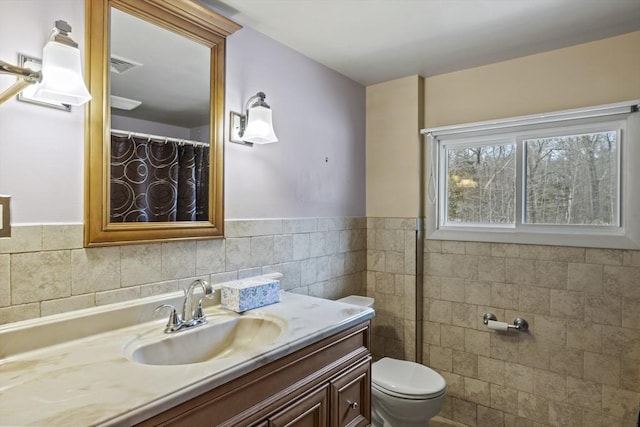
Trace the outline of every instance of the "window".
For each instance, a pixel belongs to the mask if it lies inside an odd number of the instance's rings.
[[[515,188],[516,168],[516,151],[515,144],[509,143],[500,144],[496,143],[488,143],[464,147],[457,144],[443,145],[445,156],[444,172],[446,190],[443,194],[442,204],[446,211],[446,224],[452,225],[457,224],[514,224],[516,200]]]
[[[592,109],[555,113],[537,117],[532,116],[489,123],[479,123],[422,131],[430,135],[428,152],[431,156],[429,166],[427,232],[429,238],[442,239],[626,248],[640,248],[640,120],[631,103]]]
[[[612,129],[599,132],[528,139],[524,141],[526,188],[524,200],[526,208],[525,222],[533,224],[596,225],[617,226],[619,222],[618,215],[618,178],[619,165],[617,151],[620,129]]]

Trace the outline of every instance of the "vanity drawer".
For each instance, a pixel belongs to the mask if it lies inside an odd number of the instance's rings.
[[[351,427],[368,426],[371,422],[371,389],[370,366],[370,358],[360,363],[338,377],[331,381],[331,426],[336,427]]]
[[[328,401],[329,387],[326,385],[321,388],[310,393],[269,418],[268,427],[323,427],[327,425]]]

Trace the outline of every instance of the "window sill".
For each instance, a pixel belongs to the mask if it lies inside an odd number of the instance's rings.
[[[582,230],[571,232],[535,232],[517,231],[513,228],[498,228],[484,229],[477,227],[468,227],[450,227],[438,229],[427,230],[427,239],[438,240],[472,241],[498,243],[530,244],[541,245],[620,249],[640,249],[640,236],[630,236],[622,228],[618,234],[613,234],[609,231],[605,232],[586,232]]]

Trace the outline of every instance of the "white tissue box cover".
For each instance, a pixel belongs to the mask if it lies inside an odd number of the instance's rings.
[[[256,308],[276,303],[280,301],[280,289],[279,280],[273,279],[245,279],[227,284],[222,286],[221,301],[222,306],[228,309],[238,312],[242,312]]]

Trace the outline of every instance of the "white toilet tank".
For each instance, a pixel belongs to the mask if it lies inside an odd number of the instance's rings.
[[[368,307],[373,307],[375,300],[370,297],[354,295],[351,295],[346,297],[338,299],[337,301],[354,305]]]

